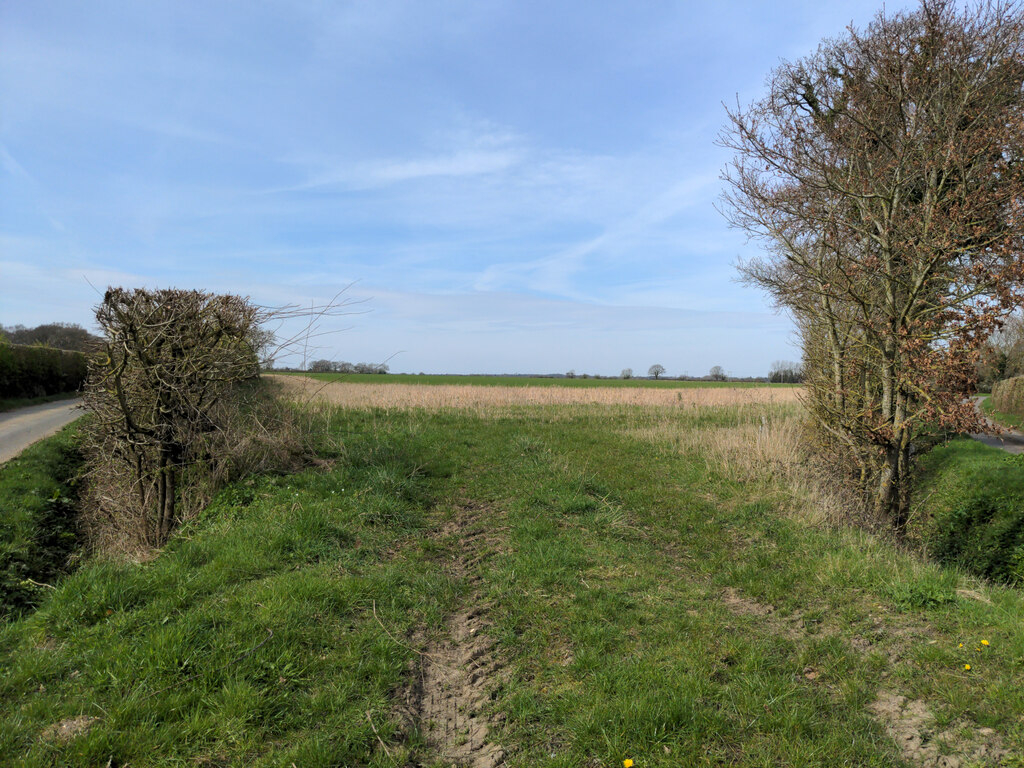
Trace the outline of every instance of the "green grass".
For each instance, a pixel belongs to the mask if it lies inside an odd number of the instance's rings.
[[[19,456],[0,466],[0,617],[30,609],[44,595],[46,587],[31,582],[48,584],[67,571],[69,558],[75,553],[78,540],[75,523],[76,479],[82,460],[77,448],[77,426],[73,424],[54,436],[29,447]]]
[[[477,590],[506,669],[487,708],[505,717],[492,733],[514,766],[615,766],[628,757],[638,766],[898,766],[900,751],[867,709],[881,688],[925,701],[942,725],[962,721],[997,730],[1008,750],[1024,751],[1024,600],[1016,589],[980,584],[949,567],[925,563],[863,533],[815,529],[780,511],[793,505],[787,491],[768,478],[740,479],[672,440],[639,439],[643,427],[714,431],[760,415],[754,411],[597,408],[526,408],[491,418],[465,413],[334,412],[324,428],[324,458],[334,464],[289,477],[257,477],[230,487],[153,561],[137,564],[94,561],[64,580],[33,614],[0,627],[0,763],[27,766],[158,765],[436,765],[434,752],[396,714],[397,693],[414,680],[419,650]],[[460,574],[449,566],[468,546],[451,523],[469,506],[489,524],[482,563]],[[41,738],[49,725],[78,716],[95,717],[90,728],[67,744]],[[982,601],[957,592],[973,588]]]
[[[752,382],[684,381],[668,379],[657,380],[608,378],[598,379],[577,377],[573,379],[563,378],[512,376],[418,374],[356,374],[283,372],[271,371],[276,375],[299,375],[325,381],[386,384],[393,383],[440,385],[504,386],[621,387],[683,388],[716,387],[750,388],[755,387],[791,387],[799,385]]]
[[[428,462],[405,433],[352,440],[343,463],[333,472],[310,471],[291,477],[261,477],[229,488],[153,562],[141,564],[96,560],[67,578],[36,613],[0,628],[0,650],[5,660],[0,677],[0,763],[7,765],[127,765],[193,765],[195,760],[234,765],[387,765],[369,757],[377,741],[364,714],[372,710],[383,738],[396,738],[389,695],[402,679],[412,653],[389,638],[372,616],[372,604],[396,636],[405,636],[412,627],[436,626],[460,589],[435,566],[430,543],[421,536],[436,483]],[[47,725],[76,716],[99,716],[100,723],[65,748],[40,737]]]
[[[70,392],[31,398],[14,398],[0,399],[0,412],[3,412],[36,405],[59,401],[72,399],[80,397],[81,393],[77,392]]]
[[[929,512],[930,518],[917,521],[916,530],[939,560],[956,564],[980,576],[1010,583],[1024,583],[1024,456],[1011,454],[970,439],[962,438],[930,451],[921,460],[922,474],[918,490],[919,508]]]

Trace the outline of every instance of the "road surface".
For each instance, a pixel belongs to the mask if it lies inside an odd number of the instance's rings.
[[[30,445],[53,434],[82,415],[80,399],[53,402],[0,413],[0,464],[13,458]]]
[[[1005,429],[999,434],[974,433],[970,435],[972,438],[992,447],[998,448],[1013,454],[1019,454],[1024,453],[1024,434],[1013,430]],[[980,397],[975,398],[976,405],[980,412],[982,401],[986,398]],[[987,423],[992,424],[991,420],[986,418]]]

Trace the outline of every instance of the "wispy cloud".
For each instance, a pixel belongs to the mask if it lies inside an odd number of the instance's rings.
[[[495,264],[485,269],[476,282],[476,287],[481,290],[524,288],[551,294],[581,298],[593,298],[593,294],[584,292],[574,278],[587,267],[588,258],[594,256],[617,256],[635,249],[642,241],[646,241],[652,232],[685,210],[713,195],[718,183],[717,173],[704,173],[679,181],[607,226],[600,234],[587,238],[555,252],[530,261]]]
[[[787,320],[770,314],[765,297],[733,281],[732,262],[748,248],[712,208],[724,155],[712,142],[723,117],[721,102],[754,95],[779,56],[809,51],[821,36],[874,13],[876,0],[833,5],[796,0],[777,5],[650,4],[639,6],[457,0],[442,7],[388,0],[370,3],[258,3],[248,7],[184,0],[90,4],[54,0],[46,3],[6,3],[0,13],[0,201],[0,323],[88,320],[95,296],[84,281],[187,286],[247,293],[265,303],[296,303],[357,278],[359,296],[374,297],[373,314],[360,317],[338,354],[371,361],[403,348],[410,367],[434,370],[535,370],[561,366],[612,372],[664,348],[669,369],[716,364],[744,373],[759,372],[760,356],[781,357]]]

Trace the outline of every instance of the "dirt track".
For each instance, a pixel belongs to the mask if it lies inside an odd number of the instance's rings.
[[[0,414],[0,464],[13,458],[30,445],[53,434],[82,415],[80,398],[28,407]]]

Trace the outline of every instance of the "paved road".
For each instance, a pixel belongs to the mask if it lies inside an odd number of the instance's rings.
[[[32,406],[0,414],[0,463],[8,461],[30,445],[57,432],[64,426],[82,416],[80,398]]]
[[[1013,430],[1006,429],[999,435],[994,434],[978,433],[969,435],[973,438],[989,446],[1001,449],[1013,454],[1019,454],[1024,453],[1024,434]],[[974,399],[980,411],[981,402],[986,398],[979,397]],[[991,424],[992,422],[986,418],[986,421]]]

